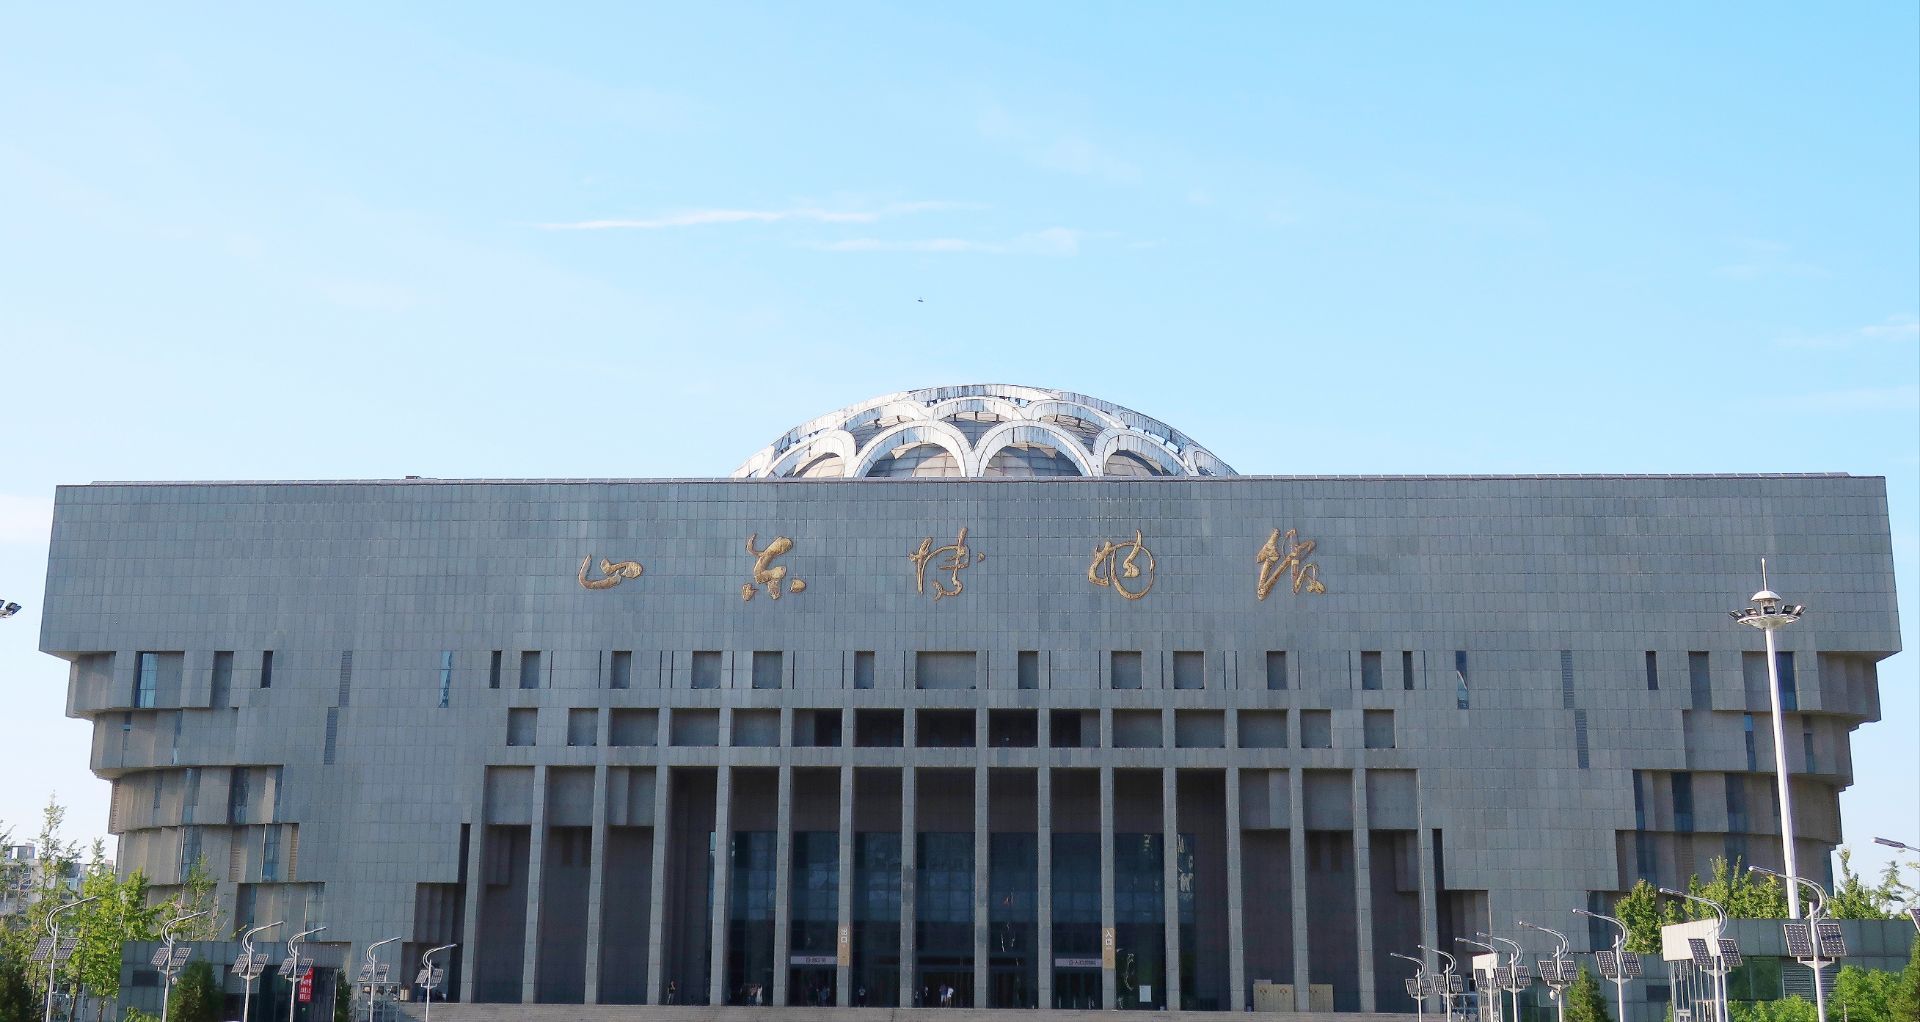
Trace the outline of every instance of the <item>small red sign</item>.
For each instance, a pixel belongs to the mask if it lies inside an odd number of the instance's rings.
[[[299,1003],[311,1003],[313,996],[314,970],[310,965],[302,975],[299,981],[297,995]]]

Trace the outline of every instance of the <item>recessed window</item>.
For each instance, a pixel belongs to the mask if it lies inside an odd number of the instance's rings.
[[[1403,690],[1410,691],[1415,689],[1414,653],[1410,651],[1403,651],[1401,658],[1401,667]]]
[[[597,744],[597,710],[592,708],[575,708],[568,711],[568,746],[593,746]]]
[[[612,651],[609,662],[609,689],[627,689],[631,687],[632,664],[632,652],[623,650]]]
[[[784,660],[782,651],[755,651],[752,658],[752,687],[756,689],[778,689],[782,687],[783,662]]]
[[[448,708],[450,703],[450,691],[453,668],[453,652],[443,650],[440,664],[438,708]]]
[[[853,665],[853,689],[873,689],[875,681],[875,653],[871,651],[855,651]]]
[[[272,651],[263,651],[261,660],[259,687],[263,689],[271,687],[272,683],[274,655]]]
[[[1174,688],[1179,689],[1189,689],[1196,690],[1205,688],[1205,655],[1203,651],[1176,651],[1173,658],[1174,678]]]
[[[971,690],[976,688],[976,657],[973,651],[920,651],[915,654],[915,687],[924,690],[944,689],[953,690]]]
[[[1018,653],[1017,662],[1017,688],[1025,690],[1031,690],[1039,688],[1039,652],[1032,650],[1023,650]]]
[[[211,677],[209,707],[214,708],[225,708],[229,706],[233,671],[233,651],[216,651],[214,655]]]
[[[1266,687],[1270,690],[1286,690],[1289,686],[1287,655],[1285,651],[1267,651],[1266,656]]]
[[[519,687],[523,689],[538,689],[542,687],[542,666],[543,656],[541,651],[522,651],[520,658]]]
[[[150,708],[156,705],[157,690],[159,670],[159,654],[152,652],[138,652],[136,659],[137,663],[136,682],[133,705],[138,708]]]
[[[1300,710],[1300,744],[1303,749],[1332,749],[1332,728],[1331,711],[1323,709]]]
[[[1138,651],[1113,651],[1110,655],[1110,688],[1118,690],[1135,690],[1142,688],[1141,669],[1142,654]]]
[[[720,651],[695,651],[692,656],[691,689],[720,689],[722,661]]]
[[[1361,653],[1361,686],[1362,690],[1377,691],[1383,688],[1382,654],[1377,651],[1366,651]]]
[[[537,708],[528,707],[508,709],[507,746],[533,746],[535,742],[537,721]]]
[[[1646,686],[1648,691],[1657,691],[1659,687],[1659,681],[1657,655],[1655,651],[1645,651],[1645,664]]]
[[[497,689],[501,688],[503,655],[503,651],[494,649],[491,653],[489,672],[489,689]]]
[[[1456,681],[1456,698],[1457,708],[1463,710],[1470,709],[1470,696],[1468,684],[1467,665],[1467,653],[1463,650],[1456,650],[1454,658]]]
[[[1390,749],[1395,748],[1394,715],[1392,710],[1364,710],[1363,717],[1364,744],[1366,749]]]

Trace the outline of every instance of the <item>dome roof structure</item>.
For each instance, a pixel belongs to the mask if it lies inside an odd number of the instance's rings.
[[[816,418],[790,430],[732,472],[733,478],[874,478],[897,477],[1003,478],[1232,476],[1237,473],[1204,448],[1162,422],[1110,402],[1066,391],[1001,384],[977,384],[912,390],[877,397]]]

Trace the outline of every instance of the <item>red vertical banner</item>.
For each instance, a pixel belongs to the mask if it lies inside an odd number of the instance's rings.
[[[313,995],[314,971],[310,965],[302,974],[298,985],[297,998],[300,1003],[311,1003]]]

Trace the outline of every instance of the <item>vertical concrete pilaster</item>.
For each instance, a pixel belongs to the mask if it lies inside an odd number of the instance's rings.
[[[1374,946],[1372,918],[1370,833],[1365,770],[1357,767],[1353,772],[1352,795],[1357,954],[1357,969],[1361,1011],[1370,1013],[1376,1010]]]
[[[602,906],[606,861],[608,765],[604,762],[607,737],[605,731],[607,714],[602,712],[598,739],[601,762],[596,763],[592,815],[588,886],[587,931],[584,970],[584,1002],[590,1005],[599,1003],[600,968],[604,911]]]
[[[915,925],[917,912],[916,771],[910,764],[901,771],[901,910],[899,1007],[913,1007],[914,991],[917,985]],[[912,728],[908,725],[910,743]]]
[[[1295,990],[1296,1011],[1306,1012],[1309,1008],[1310,952],[1306,897],[1307,884],[1306,839],[1307,835],[1304,820],[1303,774],[1299,768],[1288,770],[1290,800],[1290,836],[1289,843],[1292,877],[1290,907],[1294,946],[1293,979]]]
[[[540,917],[541,913],[544,850],[546,842],[546,807],[548,792],[548,767],[542,763],[534,767],[534,799],[529,846],[526,919],[522,958],[522,1003],[534,1003],[536,999]]]
[[[1226,821],[1228,897],[1228,938],[1230,992],[1227,1004],[1229,1012],[1250,1011],[1250,1000],[1246,982],[1245,966],[1243,854],[1240,814],[1240,795],[1241,771],[1239,767],[1228,767],[1226,774],[1225,805]]]
[[[1114,829],[1115,825],[1113,767],[1104,765],[1099,768],[1100,795],[1100,887],[1102,930],[1102,1006],[1110,1010],[1116,1006],[1116,962],[1105,961],[1110,946],[1106,943],[1108,935],[1114,933],[1116,924],[1115,895]],[[1103,747],[1110,747],[1110,710],[1102,710]]]
[[[487,826],[483,785],[476,803],[480,808],[469,825],[466,871],[467,880],[462,945],[455,953],[460,955],[461,967],[460,996],[463,1002],[473,1003],[475,992],[480,894],[485,885],[483,856],[487,838]]]
[[[788,1004],[788,984],[790,979],[791,945],[791,878],[793,767],[783,763],[777,769],[776,846],[774,904],[773,967],[774,971],[770,1004],[780,1006]],[[783,711],[783,720],[789,716],[789,711]]]
[[[974,868],[973,928],[974,961],[972,1003],[975,1008],[986,1007],[989,987],[989,862],[990,852],[988,806],[989,771],[982,760],[977,760],[974,772],[973,817],[975,862]],[[985,738],[985,713],[976,713],[976,719],[981,722],[976,756],[984,756]]]
[[[1164,767],[1163,772],[1162,806],[1163,810],[1163,901],[1166,969],[1163,979],[1166,986],[1163,1003],[1170,1009],[1179,1010],[1182,979],[1181,961],[1180,900],[1178,862],[1179,836],[1179,817],[1177,799],[1177,773],[1174,767]],[[1167,711],[1166,717],[1171,721],[1171,711]]]
[[[1038,1002],[1042,1009],[1053,1006],[1053,943],[1051,878],[1053,833],[1051,803],[1051,768],[1043,764],[1036,773],[1036,830],[1037,858],[1036,894],[1037,930],[1036,937]]]
[[[651,858],[652,871],[649,900],[647,968],[648,987],[644,1002],[654,1006],[663,1002],[666,981],[663,975],[667,861],[672,808],[671,799],[670,772],[663,754],[656,765]],[[660,710],[660,745],[665,747],[669,709]]]
[[[1422,943],[1428,947],[1438,947],[1437,901],[1438,893],[1435,887],[1435,852],[1433,832],[1427,827],[1423,812],[1416,815],[1420,825],[1416,837],[1417,845],[1420,912]],[[1437,967],[1440,963],[1434,960],[1430,965]]]
[[[853,817],[855,789],[854,771],[852,765],[842,764],[839,775],[838,864],[836,955],[837,960],[836,975],[837,1005],[847,1007],[852,1004],[851,985],[850,946],[854,868],[853,845]],[[843,734],[851,744],[851,710],[843,713]]]
[[[709,935],[710,939],[709,1002],[713,1006],[726,1005],[726,958],[730,895],[732,835],[731,824],[731,768],[722,764],[717,769],[715,813],[712,891]]]

